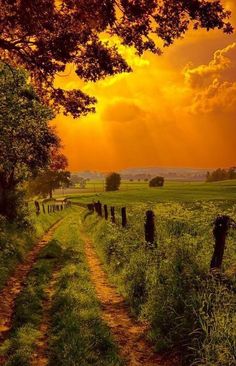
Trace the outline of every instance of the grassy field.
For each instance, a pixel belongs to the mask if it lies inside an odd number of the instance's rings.
[[[167,181],[164,187],[160,188],[149,188],[147,182],[123,182],[119,191],[115,192],[107,192],[101,191],[93,192],[89,187],[83,190],[65,190],[64,192],[56,191],[57,195],[68,196],[73,201],[83,202],[88,203],[98,199],[107,204],[118,205],[126,205],[142,203],[154,203],[170,201],[185,202],[189,202],[207,200],[225,200],[236,201],[236,183],[235,179],[230,181],[226,181],[213,183],[193,182],[181,182]],[[100,187],[102,187],[103,182],[100,182]],[[98,182],[93,183],[98,186]],[[93,185],[92,181],[88,184]]]
[[[212,276],[209,271],[214,242],[212,232],[214,220],[219,213],[228,215],[236,220],[236,205],[234,201],[187,202],[186,203],[174,202],[159,203],[152,206],[156,216],[156,244],[152,246],[146,245],[144,237],[144,215],[147,205],[140,203],[128,208],[128,227],[124,230],[120,224],[120,218],[117,211],[117,225],[100,218],[95,214],[91,215],[86,214],[84,222],[88,232],[93,235],[97,252],[105,266],[111,282],[115,285],[124,296],[134,315],[150,323],[150,331],[149,336],[158,351],[181,350],[183,365],[213,366],[231,366],[236,365],[236,316],[235,312],[236,298],[235,292],[236,280],[236,254],[235,250],[236,230],[231,230],[228,237],[223,266],[224,280]]]

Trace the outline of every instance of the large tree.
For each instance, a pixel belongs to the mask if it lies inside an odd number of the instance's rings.
[[[48,121],[54,117],[51,110],[41,104],[31,85],[27,81],[27,76],[24,72],[10,68],[4,64],[0,62],[0,215],[3,215],[10,219],[14,219],[20,207],[19,197],[20,193],[19,189],[23,182],[31,176],[37,173],[38,170],[48,164],[50,156],[50,150],[54,147],[59,145],[59,141],[53,129],[48,126]]]
[[[30,73],[41,97],[45,101],[52,104],[57,110],[62,108],[65,114],[69,113],[76,117],[94,110],[95,99],[87,95],[81,90],[63,90],[54,86],[54,79],[57,74],[64,71],[67,64],[74,64],[76,73],[80,78],[86,81],[94,81],[116,73],[131,71],[129,66],[119,53],[117,44],[121,43],[127,46],[133,46],[139,55],[148,50],[160,55],[161,51],[157,44],[158,39],[162,41],[164,46],[168,46],[177,38],[182,37],[191,26],[196,30],[200,27],[208,30],[216,28],[221,29],[226,33],[231,33],[233,29],[228,20],[230,13],[224,9],[220,0],[57,0],[1,0],[0,15],[0,56],[8,63],[24,66]],[[104,34],[111,36],[117,43],[113,46],[108,42],[101,41]]]

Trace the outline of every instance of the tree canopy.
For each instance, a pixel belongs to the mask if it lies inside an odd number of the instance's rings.
[[[54,81],[57,74],[63,72],[68,64],[74,64],[77,76],[85,81],[93,81],[122,72],[128,72],[132,70],[125,60],[119,53],[118,43],[134,48],[140,56],[147,50],[157,54],[162,53],[157,44],[157,39],[163,40],[163,46],[169,46],[177,38],[182,37],[191,26],[195,29],[204,28],[208,30],[216,28],[221,29],[226,33],[231,33],[233,29],[228,20],[230,12],[225,10],[220,0],[79,0],[2,0],[0,11],[0,57],[11,65],[22,65],[30,74],[39,94],[43,101],[53,105],[55,110],[63,110],[65,114],[70,114],[77,117],[94,110],[95,98],[86,94],[81,90],[65,90],[54,87]],[[101,39],[105,33],[117,40],[115,46]]]
[[[27,75],[22,71],[10,68],[6,65],[0,62],[0,161],[0,213],[9,217],[15,215],[15,205],[17,205],[17,201],[15,196],[17,188],[24,180],[33,175],[41,168],[48,164],[50,157],[50,150],[54,147],[59,145],[59,140],[53,129],[48,126],[48,121],[53,118],[53,114],[50,109],[41,104],[31,85],[27,81]]]
[[[106,178],[106,187],[105,185],[106,191],[115,191],[119,190],[119,189],[121,182],[121,178],[120,174],[113,172],[114,173],[110,173]]]
[[[50,164],[46,168],[41,170],[37,176],[29,182],[29,192],[34,195],[40,195],[45,197],[49,195],[50,198],[52,198],[53,189],[54,190],[63,186],[68,187],[71,183],[70,176],[70,172],[65,170],[68,165],[68,162],[65,156],[56,148],[51,150]]]

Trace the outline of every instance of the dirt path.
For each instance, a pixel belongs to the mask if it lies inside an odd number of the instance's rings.
[[[31,366],[44,366],[48,365],[48,357],[47,353],[48,349],[48,333],[50,326],[50,312],[52,305],[52,301],[54,293],[56,283],[58,278],[59,272],[58,270],[55,270],[53,274],[49,284],[45,292],[46,298],[44,301],[43,306],[43,318],[39,328],[40,334],[41,334],[39,339],[37,340],[36,347],[34,354],[32,356],[31,362]]]
[[[8,333],[11,328],[12,318],[14,312],[14,308],[15,300],[24,287],[25,281],[40,252],[48,243],[57,227],[60,225],[61,219],[55,223],[44,235],[27,255],[23,263],[19,264],[16,269],[12,276],[10,277],[2,291],[0,293],[0,346],[6,338]],[[1,358],[0,363],[1,365]]]
[[[83,234],[82,233],[85,244],[85,250],[89,267],[91,272],[91,276],[98,298],[102,305],[102,312],[103,318],[110,328],[114,338],[118,345],[121,357],[125,360],[126,365],[131,366],[174,366],[175,362],[165,361],[153,351],[152,347],[145,338],[147,330],[146,326],[135,321],[130,315],[126,304],[122,296],[117,293],[114,287],[109,284],[107,277],[102,267],[98,257],[93,247],[92,241]]]

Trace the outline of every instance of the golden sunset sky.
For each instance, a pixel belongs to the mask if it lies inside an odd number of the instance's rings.
[[[111,171],[131,167],[167,166],[172,167],[227,167],[236,166],[236,35],[228,36],[219,31],[199,31],[188,31],[184,39],[176,41],[174,45],[164,49],[163,56],[157,56],[147,53],[139,59],[132,50],[121,47],[120,50],[133,68],[133,73],[117,75],[95,83],[83,83],[74,75],[72,66],[68,66],[67,75],[58,77],[56,84],[68,89],[80,87],[87,93],[98,98],[96,113],[76,120],[62,115],[57,116],[55,123],[69,161],[69,167],[72,171],[89,170]],[[232,24],[236,27],[236,0],[224,2],[233,12]]]

